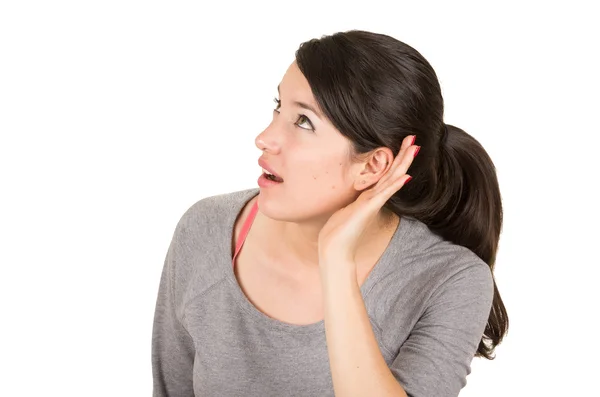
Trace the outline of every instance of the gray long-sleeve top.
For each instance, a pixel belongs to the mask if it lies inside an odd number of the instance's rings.
[[[153,327],[152,350],[153,395],[157,397],[208,396],[266,397],[271,396],[334,396],[323,321],[307,325],[293,325],[268,317],[251,304],[240,287],[233,271],[231,250],[235,220],[246,203],[260,192],[258,187],[205,198],[192,205],[182,216],[175,229],[165,260],[158,293]],[[456,397],[466,384],[466,378],[490,313],[493,295],[493,278],[489,267],[470,250],[443,240],[419,221],[402,217],[390,243],[361,287],[362,295],[382,354],[390,369],[410,397]]]

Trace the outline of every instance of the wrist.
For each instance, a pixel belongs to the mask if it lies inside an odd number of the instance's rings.
[[[350,260],[343,260],[339,259],[320,259],[319,262],[320,273],[323,283],[348,284],[357,283],[357,267],[355,262]]]

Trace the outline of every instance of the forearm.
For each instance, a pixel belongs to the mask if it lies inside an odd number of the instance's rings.
[[[333,265],[321,264],[321,273],[324,297],[324,319],[330,366],[335,394],[338,397],[362,396],[387,397],[408,397],[389,369],[381,353],[368,316],[356,277],[356,265],[346,263],[337,263]]]

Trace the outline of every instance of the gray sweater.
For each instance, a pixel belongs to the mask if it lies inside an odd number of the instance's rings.
[[[307,325],[292,325],[269,317],[254,307],[241,290],[233,271],[231,254],[234,222],[244,205],[261,190],[254,188],[205,198],[192,205],[179,220],[165,258],[156,304],[152,340],[153,396],[236,396],[253,397],[286,396],[334,396],[323,321]],[[362,294],[382,355],[396,378],[410,397],[455,397],[463,387],[489,315],[493,296],[493,278],[489,267],[468,249],[448,242],[434,234],[422,223],[403,216],[390,243],[361,287]]]

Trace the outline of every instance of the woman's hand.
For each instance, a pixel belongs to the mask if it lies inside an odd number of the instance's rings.
[[[409,135],[403,141],[400,150],[386,174],[372,187],[363,191],[355,201],[334,213],[329,219],[320,232],[318,238],[319,260],[320,265],[327,263],[329,258],[336,261],[340,260],[353,262],[361,236],[370,224],[375,221],[380,210],[390,197],[406,184],[412,177],[406,173],[410,166],[420,147],[414,145],[415,135]]]

